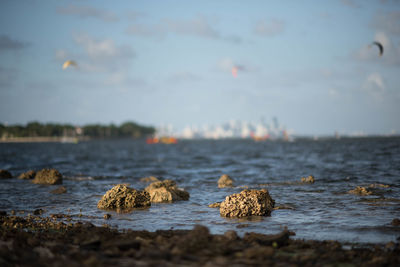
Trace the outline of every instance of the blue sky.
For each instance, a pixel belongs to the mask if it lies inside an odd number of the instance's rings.
[[[0,122],[12,124],[33,121],[81,124],[92,123],[119,123],[130,120],[149,125],[171,124],[179,130],[187,125],[221,124],[232,119],[256,122],[263,118],[269,119],[275,116],[289,129],[298,134],[332,134],[336,131],[345,134],[360,132],[376,134],[400,133],[400,1],[355,1],[350,0],[314,1],[77,1],[2,0],[0,4]],[[375,39],[384,45],[384,54],[380,57],[376,46],[369,46]],[[75,60],[79,66],[62,70],[64,60]],[[236,78],[231,73],[233,67],[238,69]]]

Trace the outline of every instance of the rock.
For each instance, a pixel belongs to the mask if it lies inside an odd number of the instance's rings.
[[[218,183],[218,187],[220,188],[231,187],[233,186],[233,182],[234,182],[232,178],[226,174],[224,174],[219,178]]]
[[[63,186],[61,186],[51,191],[50,192],[50,193],[55,194],[62,194],[67,192],[67,189]]]
[[[400,226],[400,219],[396,218],[392,220],[391,224],[394,226]]]
[[[147,177],[145,177],[140,179],[141,182],[147,183],[156,182],[160,181],[157,177],[151,176]]]
[[[145,191],[149,193],[151,202],[171,202],[179,200],[188,200],[190,196],[189,193],[181,189],[177,188],[176,183],[175,181],[169,180],[163,180],[165,181],[160,181],[151,183],[150,185],[145,188]]]
[[[220,215],[224,217],[234,217],[259,216],[269,216],[274,207],[275,202],[270,196],[268,190],[264,189],[260,190],[248,190],[246,189],[238,194],[234,194],[227,196],[225,200],[221,203],[220,208]]]
[[[105,214],[104,214],[103,218],[107,220],[111,218],[112,217],[111,214],[107,214],[109,213]]]
[[[62,176],[60,172],[58,170],[54,169],[42,169],[36,173],[35,177],[32,181],[32,183],[37,184],[47,184],[51,185],[58,184],[62,184]]]
[[[348,191],[348,193],[356,195],[365,196],[372,194],[372,192],[367,190],[365,187],[357,186],[355,189]]]
[[[301,180],[302,183],[313,183],[315,182],[315,178],[311,175],[307,177],[302,177]]]
[[[208,207],[213,208],[220,208],[221,203],[219,202],[215,202],[217,203],[213,203],[209,205],[208,206]]]
[[[44,210],[42,209],[35,209],[33,213],[35,215],[40,215],[44,213]]]
[[[7,178],[12,178],[12,174],[8,171],[3,169],[0,169],[0,178],[9,179]]]
[[[29,171],[22,173],[18,176],[18,179],[33,179],[35,177],[36,173],[34,170],[29,170]]]
[[[125,210],[129,210],[134,208],[147,207],[151,205],[150,200],[150,195],[145,191],[139,191],[121,184],[115,186],[111,189],[106,192],[98,203],[97,207],[101,209],[112,210],[118,210],[116,211]]]

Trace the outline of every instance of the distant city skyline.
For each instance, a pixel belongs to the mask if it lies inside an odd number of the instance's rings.
[[[257,123],[262,118],[269,120],[276,116],[295,135],[331,135],[336,132],[347,135],[360,134],[400,134],[400,74],[400,1],[363,1],[359,0],[297,1],[183,1],[175,0],[153,1],[72,1],[68,0],[52,1],[47,0],[17,1],[5,0],[0,2],[0,123],[25,124],[30,121],[67,123],[82,125],[91,123],[114,124],[130,121],[152,126],[171,125],[180,133],[190,125],[221,125],[232,120]],[[372,45],[374,41],[380,42],[384,49],[382,56],[377,46]]]

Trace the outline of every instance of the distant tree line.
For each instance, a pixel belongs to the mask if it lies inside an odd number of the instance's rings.
[[[17,125],[4,125],[0,123],[0,138],[15,137],[51,137],[74,136],[86,136],[94,138],[137,138],[148,135],[154,134],[155,130],[153,127],[142,126],[133,122],[126,122],[118,126],[112,124],[108,125],[92,124],[81,126],[76,126],[69,124],[48,123],[44,124],[37,122],[31,122],[25,125],[27,126]]]

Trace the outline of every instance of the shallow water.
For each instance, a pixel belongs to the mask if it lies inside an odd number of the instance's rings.
[[[58,186],[35,185],[25,180],[13,179],[0,179],[0,209],[26,215],[39,208],[46,210],[43,217],[55,213],[71,214],[74,220],[88,220],[99,225],[106,223],[121,229],[149,230],[166,229],[191,229],[196,223],[208,226],[212,233],[222,233],[228,230],[234,230],[241,234],[247,232],[276,233],[286,226],[297,234],[295,238],[324,240],[328,239],[346,242],[369,242],[382,243],[396,240],[400,233],[400,228],[391,225],[392,219],[400,217],[400,138],[361,138],[334,140],[297,140],[293,142],[254,142],[250,140],[210,140],[182,141],[175,145],[148,145],[142,140],[93,141],[76,144],[44,143],[0,144],[0,168],[9,170],[14,176],[31,169],[39,170],[46,167],[57,168],[64,176],[63,184],[67,189],[67,194],[55,195],[49,192]],[[97,203],[101,196],[115,184],[127,183],[136,189],[143,189],[147,184],[139,181],[141,177],[154,176],[164,179],[172,179],[190,193],[190,200],[168,204],[152,204],[151,208],[122,214],[97,210]],[[208,204],[222,201],[227,195],[239,192],[246,186],[250,188],[267,188],[277,205],[291,208],[272,211],[271,217],[254,217],[243,219],[229,219],[220,217],[218,209],[208,208]],[[385,184],[391,187],[374,189],[373,194],[368,196],[357,196],[346,193],[357,186],[367,186],[371,184]],[[236,187],[221,189],[217,188],[217,179],[226,172],[234,179]],[[313,184],[299,184],[300,178],[312,174],[317,181]],[[103,219],[104,213],[112,213],[112,218],[108,220]]]

